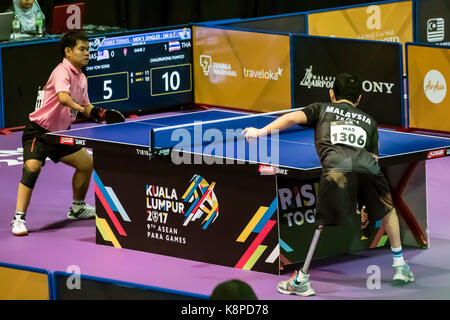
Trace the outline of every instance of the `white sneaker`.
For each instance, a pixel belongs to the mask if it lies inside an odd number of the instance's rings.
[[[277,288],[280,293],[288,295],[293,294],[301,296],[312,296],[316,294],[311,285],[309,278],[309,274],[304,274],[303,272],[299,272],[295,271],[294,275],[288,280],[279,282]]]
[[[414,282],[414,276],[412,272],[410,270],[409,265],[405,262],[404,264],[397,266],[393,266],[394,270],[393,283],[395,285],[403,285],[412,282]]]
[[[95,209],[95,207],[85,204],[84,206],[76,211],[71,207],[67,215],[68,218],[74,220],[79,220],[90,219],[95,218],[96,214]]]
[[[28,234],[25,224],[25,219],[23,219],[19,216],[17,214],[11,222],[11,227],[13,235],[18,236],[23,236]]]

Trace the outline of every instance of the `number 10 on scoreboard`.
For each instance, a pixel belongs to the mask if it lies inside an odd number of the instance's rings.
[[[151,92],[151,96],[165,95],[191,91],[192,87],[191,64],[183,64],[179,65],[160,67],[150,69],[151,77],[151,82],[150,86]]]

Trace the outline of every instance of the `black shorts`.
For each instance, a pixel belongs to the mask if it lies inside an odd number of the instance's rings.
[[[322,175],[320,179],[316,210],[316,225],[332,226],[344,224],[355,215],[358,203],[361,207],[365,204],[368,215],[369,221],[374,222],[380,220],[394,208],[389,186],[383,174],[378,175],[353,172],[331,172]]]
[[[57,164],[61,158],[74,153],[82,149],[82,146],[73,146],[48,143],[45,138],[45,133],[50,132],[33,122],[29,121],[23,131],[22,140],[24,163],[28,160],[33,159],[42,161],[42,166],[44,166],[46,158],[48,157]]]

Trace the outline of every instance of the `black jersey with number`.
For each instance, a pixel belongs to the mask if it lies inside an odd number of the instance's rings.
[[[311,127],[315,129],[315,146],[324,172],[334,171],[347,172],[359,172],[376,174],[380,174],[380,169],[376,160],[372,154],[378,155],[378,135],[377,124],[373,118],[364,112],[346,102],[339,103],[314,103],[305,107],[302,111],[306,114],[307,120],[306,126]]]

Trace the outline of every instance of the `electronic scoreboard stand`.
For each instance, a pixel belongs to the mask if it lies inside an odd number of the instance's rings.
[[[89,95],[91,103],[107,109],[116,109],[126,114],[133,113],[148,113],[183,104],[193,104],[192,61],[192,43],[191,30],[188,26],[184,28],[112,37],[102,37],[90,38],[90,51],[91,59],[86,69]]]

